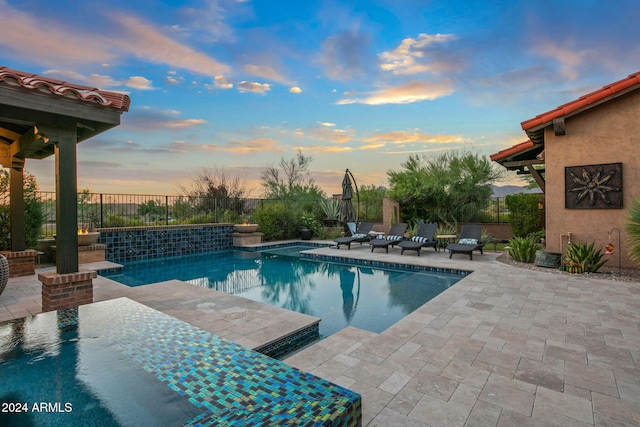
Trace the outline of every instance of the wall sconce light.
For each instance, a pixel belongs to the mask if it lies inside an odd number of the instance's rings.
[[[621,276],[621,260],[620,241],[621,239],[620,234],[620,230],[617,228],[613,228],[608,231],[608,242],[605,246],[605,254],[610,255],[614,253],[615,247],[611,242],[611,235],[613,231],[617,231],[617,235],[618,239],[617,241],[618,247],[618,275]]]
[[[544,210],[544,204],[543,202],[539,202],[538,205],[538,209],[542,210],[543,208]]]

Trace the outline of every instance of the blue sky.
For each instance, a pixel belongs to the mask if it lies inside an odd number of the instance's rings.
[[[640,10],[637,0],[541,0],[452,0],[302,1],[296,0],[96,1],[0,0],[0,65],[106,90],[127,92],[131,98],[131,111],[122,115],[122,125],[78,145],[79,187],[95,191],[147,194],[177,194],[201,168],[220,168],[243,178],[258,197],[260,171],[299,150],[313,157],[311,176],[328,194],[339,193],[344,170],[349,167],[359,184],[387,185],[387,170],[398,170],[410,154],[428,155],[442,150],[469,149],[486,156],[527,139],[519,123],[640,70]],[[27,170],[35,174],[42,190],[53,190],[53,158],[27,161]]]

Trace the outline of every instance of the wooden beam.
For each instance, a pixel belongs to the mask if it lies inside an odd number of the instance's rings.
[[[24,195],[24,171],[23,173],[24,164],[24,160],[15,159],[9,172],[10,184],[9,190],[10,194],[10,219],[11,241],[11,251],[25,251],[26,247],[25,204]]]
[[[56,269],[58,274],[64,274],[77,272],[79,267],[78,260],[77,219],[77,162],[76,149],[77,135],[75,123],[68,123],[67,126],[59,126],[56,135],[52,134],[52,139],[56,141],[55,148],[56,206],[56,230],[57,234],[56,241]]]
[[[46,135],[40,134],[37,127],[33,126],[10,145],[10,156],[23,159],[29,158],[32,154],[41,150],[49,143],[49,139]]]
[[[518,161],[506,162],[502,164],[503,167],[508,168],[516,168],[527,167],[531,165],[534,165],[545,164],[544,160],[540,160],[536,159],[537,160],[530,160]]]
[[[544,194],[545,192],[545,187],[546,183],[544,179],[540,174],[538,170],[533,167],[533,165],[532,165],[527,168],[536,182],[541,189]]]
[[[552,123],[553,125],[553,129],[556,136],[561,136],[566,134],[565,118],[564,117],[561,117],[553,119]]]
[[[20,137],[20,134],[17,133],[5,128],[0,127],[0,137],[2,137],[10,141],[14,141]]]

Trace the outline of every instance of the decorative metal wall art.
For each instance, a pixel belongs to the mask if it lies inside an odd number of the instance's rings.
[[[622,163],[612,163],[608,164],[590,165],[565,167],[565,207],[568,209],[598,209],[619,208],[623,208],[623,198]]]

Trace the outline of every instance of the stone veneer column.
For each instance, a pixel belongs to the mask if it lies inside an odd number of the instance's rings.
[[[93,285],[92,280],[97,277],[96,271],[83,271],[81,272],[59,274],[55,272],[47,272],[38,274],[38,278],[42,283],[42,308],[44,312],[57,310],[76,306],[91,303],[93,302]]]

